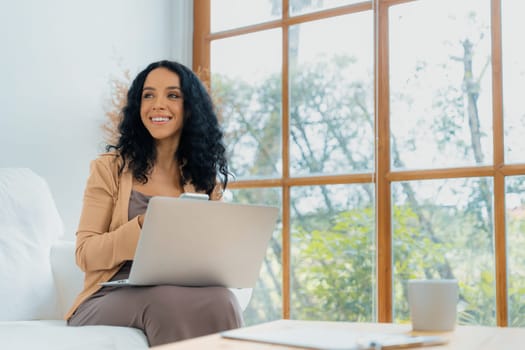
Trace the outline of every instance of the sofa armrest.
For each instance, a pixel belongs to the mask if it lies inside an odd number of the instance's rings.
[[[234,288],[230,288],[230,289],[236,297],[238,301],[240,307],[243,312],[244,312],[248,305],[252,295],[253,289],[251,288],[239,288],[241,289]]]
[[[57,240],[51,248],[50,259],[60,307],[62,315],[66,313],[72,305],[74,300],[81,291],[83,286],[84,273],[79,269],[75,262],[75,241]]]

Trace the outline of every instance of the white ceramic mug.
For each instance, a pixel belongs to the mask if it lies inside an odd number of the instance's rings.
[[[459,294],[457,280],[446,279],[444,280],[410,280],[407,282],[408,294],[408,302],[411,318],[412,326],[414,331],[450,331],[455,328],[457,312],[457,306]]]

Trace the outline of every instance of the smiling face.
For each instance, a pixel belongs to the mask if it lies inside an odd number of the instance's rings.
[[[183,106],[183,99],[179,76],[175,73],[166,68],[161,67],[153,70],[149,73],[145,81],[142,92],[140,113],[142,122],[153,138],[158,141],[170,139],[178,143],[182,129],[184,109]]]

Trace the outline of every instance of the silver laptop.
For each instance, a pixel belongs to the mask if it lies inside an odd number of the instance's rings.
[[[224,202],[166,197],[152,197],[147,208],[141,233],[137,246],[130,274],[128,279],[101,283],[105,286],[138,286],[168,284],[186,286],[222,286],[230,288],[253,288],[259,276],[261,266],[278,217],[278,208],[269,206],[240,204]]]

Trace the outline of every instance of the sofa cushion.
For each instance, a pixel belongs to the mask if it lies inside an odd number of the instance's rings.
[[[50,318],[57,318],[58,303],[54,285],[49,256],[52,243],[63,233],[63,225],[47,184],[44,179],[28,169],[10,168],[0,168],[0,278],[2,287],[0,289],[0,321],[11,320],[26,320]]]
[[[72,327],[66,326],[65,321],[51,320],[45,321],[32,321],[0,322],[0,340],[2,349],[32,350],[36,349],[45,350],[67,350],[71,349],[80,350],[106,349],[123,350],[147,349],[148,345],[147,340],[143,332],[135,328],[106,326],[94,326]]]

